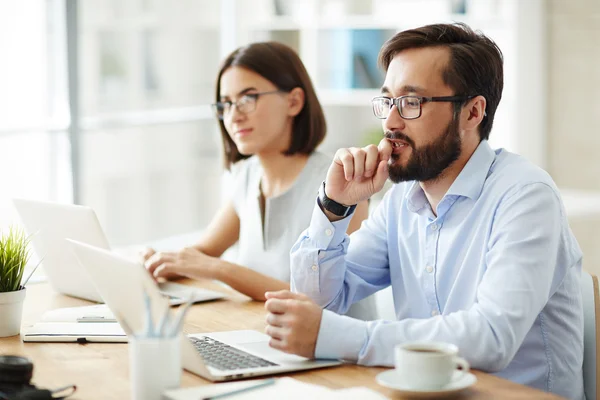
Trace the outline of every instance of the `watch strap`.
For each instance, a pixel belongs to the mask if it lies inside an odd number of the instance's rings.
[[[335,201],[327,197],[325,190],[325,181],[323,181],[319,191],[318,201],[321,207],[326,210],[337,216],[345,217],[351,214],[355,209],[357,205],[346,206]]]

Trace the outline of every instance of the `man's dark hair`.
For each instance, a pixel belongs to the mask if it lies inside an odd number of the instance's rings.
[[[400,32],[395,35],[384,44],[379,54],[379,64],[386,72],[393,58],[403,50],[430,47],[444,47],[450,49],[450,60],[442,75],[443,82],[455,91],[455,95],[482,95],[486,100],[486,113],[479,128],[480,140],[488,139],[493,123],[494,116],[502,95],[503,85],[503,57],[501,51],[495,42],[480,32],[475,32],[468,25],[461,23],[453,24],[434,24]],[[455,111],[465,104],[455,104]]]

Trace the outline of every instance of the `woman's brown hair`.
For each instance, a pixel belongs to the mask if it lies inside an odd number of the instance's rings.
[[[221,100],[220,81],[223,74],[228,68],[236,66],[248,69],[260,75],[271,82],[281,91],[288,92],[297,87],[301,88],[304,92],[305,98],[304,106],[293,122],[292,135],[290,146],[283,154],[290,155],[298,153],[303,154],[311,154],[326,136],[326,124],[324,114],[309,76],[301,60],[295,51],[286,45],[275,42],[260,42],[241,47],[231,53],[224,61],[219,71],[216,83],[216,103]],[[241,154],[225,128],[224,124],[221,119],[219,123],[224,149],[224,162],[227,170],[237,161],[250,157]]]

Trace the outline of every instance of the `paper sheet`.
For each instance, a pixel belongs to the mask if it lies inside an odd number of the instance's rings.
[[[241,393],[228,396],[226,400],[278,400],[282,399],[291,400],[304,400],[308,398],[311,400],[330,399],[350,399],[373,400],[382,400],[387,398],[378,393],[367,388],[361,387],[338,390],[333,390],[323,386],[301,382],[301,381],[291,378],[284,377],[282,378],[277,378],[276,383],[271,385]],[[196,400],[224,393],[258,384],[261,380],[216,384],[190,388],[170,390],[163,393],[163,400]]]

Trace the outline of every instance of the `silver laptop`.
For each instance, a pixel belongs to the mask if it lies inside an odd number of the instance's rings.
[[[257,331],[245,330],[213,333],[182,335],[182,364],[185,369],[212,381],[226,381],[249,377],[340,365],[338,360],[311,360],[279,351],[269,346],[269,336]],[[81,264],[87,270],[98,290],[119,322],[135,332],[143,329],[145,307],[143,296],[144,289],[151,299],[153,319],[158,320],[164,307],[164,301],[157,286],[146,270],[134,262],[108,251],[75,241],[67,240]]]
[[[20,199],[13,199],[13,203],[27,232],[31,236],[32,246],[38,257],[43,258],[42,263],[49,282],[56,291],[63,294],[96,302],[103,302],[102,298],[94,286],[85,270],[81,268],[73,254],[69,249],[64,239],[68,238],[82,242],[105,249],[109,249],[109,244],[93,209],[91,207]],[[170,282],[160,283],[160,290],[170,297],[171,305],[179,305],[191,297],[194,302],[199,302],[219,299],[225,296],[221,293]]]

